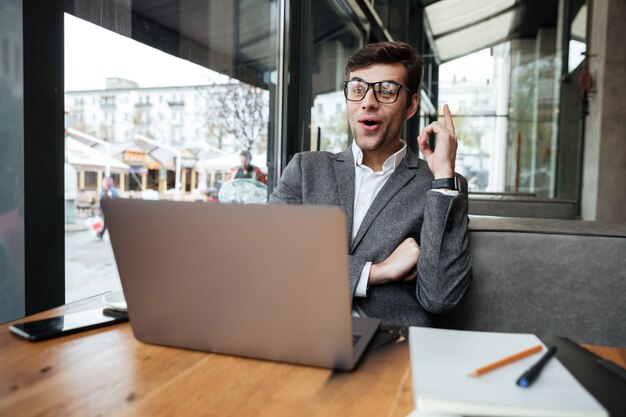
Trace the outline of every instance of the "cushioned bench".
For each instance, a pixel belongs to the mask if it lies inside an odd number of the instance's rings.
[[[541,199],[530,196],[509,195],[497,194],[486,194],[470,193],[469,198],[469,211],[470,215],[485,215],[511,217],[538,218],[563,219],[577,219],[577,205],[574,201],[551,199]]]
[[[565,336],[577,342],[626,347],[626,226],[610,226],[587,221],[470,216],[470,241],[473,260],[473,282],[461,304],[450,314],[436,318],[436,326],[448,328],[489,331],[534,333],[540,336]]]

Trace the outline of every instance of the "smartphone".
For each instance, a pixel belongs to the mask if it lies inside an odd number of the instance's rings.
[[[15,324],[10,326],[9,330],[13,333],[30,341],[35,342],[94,329],[123,322],[128,321],[128,314],[124,312],[106,308],[75,313],[39,320],[26,322]]]

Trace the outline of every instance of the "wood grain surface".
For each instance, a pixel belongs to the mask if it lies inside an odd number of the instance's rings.
[[[203,352],[198,352],[141,343],[134,338],[129,323],[125,323],[37,343],[28,342],[9,333],[9,323],[0,326],[0,416],[239,416],[378,416],[405,417],[413,408],[408,343],[397,343],[376,349],[367,353],[354,372],[341,372]],[[94,308],[103,308],[99,296],[27,318],[31,320]],[[626,350],[595,346],[584,346],[597,354],[626,367]]]

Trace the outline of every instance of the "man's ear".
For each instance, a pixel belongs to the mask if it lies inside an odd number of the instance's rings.
[[[411,97],[411,101],[407,109],[407,113],[405,119],[406,120],[408,120],[413,117],[416,113],[418,109],[419,105],[419,93],[414,93]]]

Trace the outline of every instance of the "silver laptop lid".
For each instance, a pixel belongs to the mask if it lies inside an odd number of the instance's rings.
[[[338,207],[269,206],[107,199],[102,203],[134,333],[137,339],[146,342],[192,349],[340,369],[351,369],[354,364],[352,341],[345,214]]]

